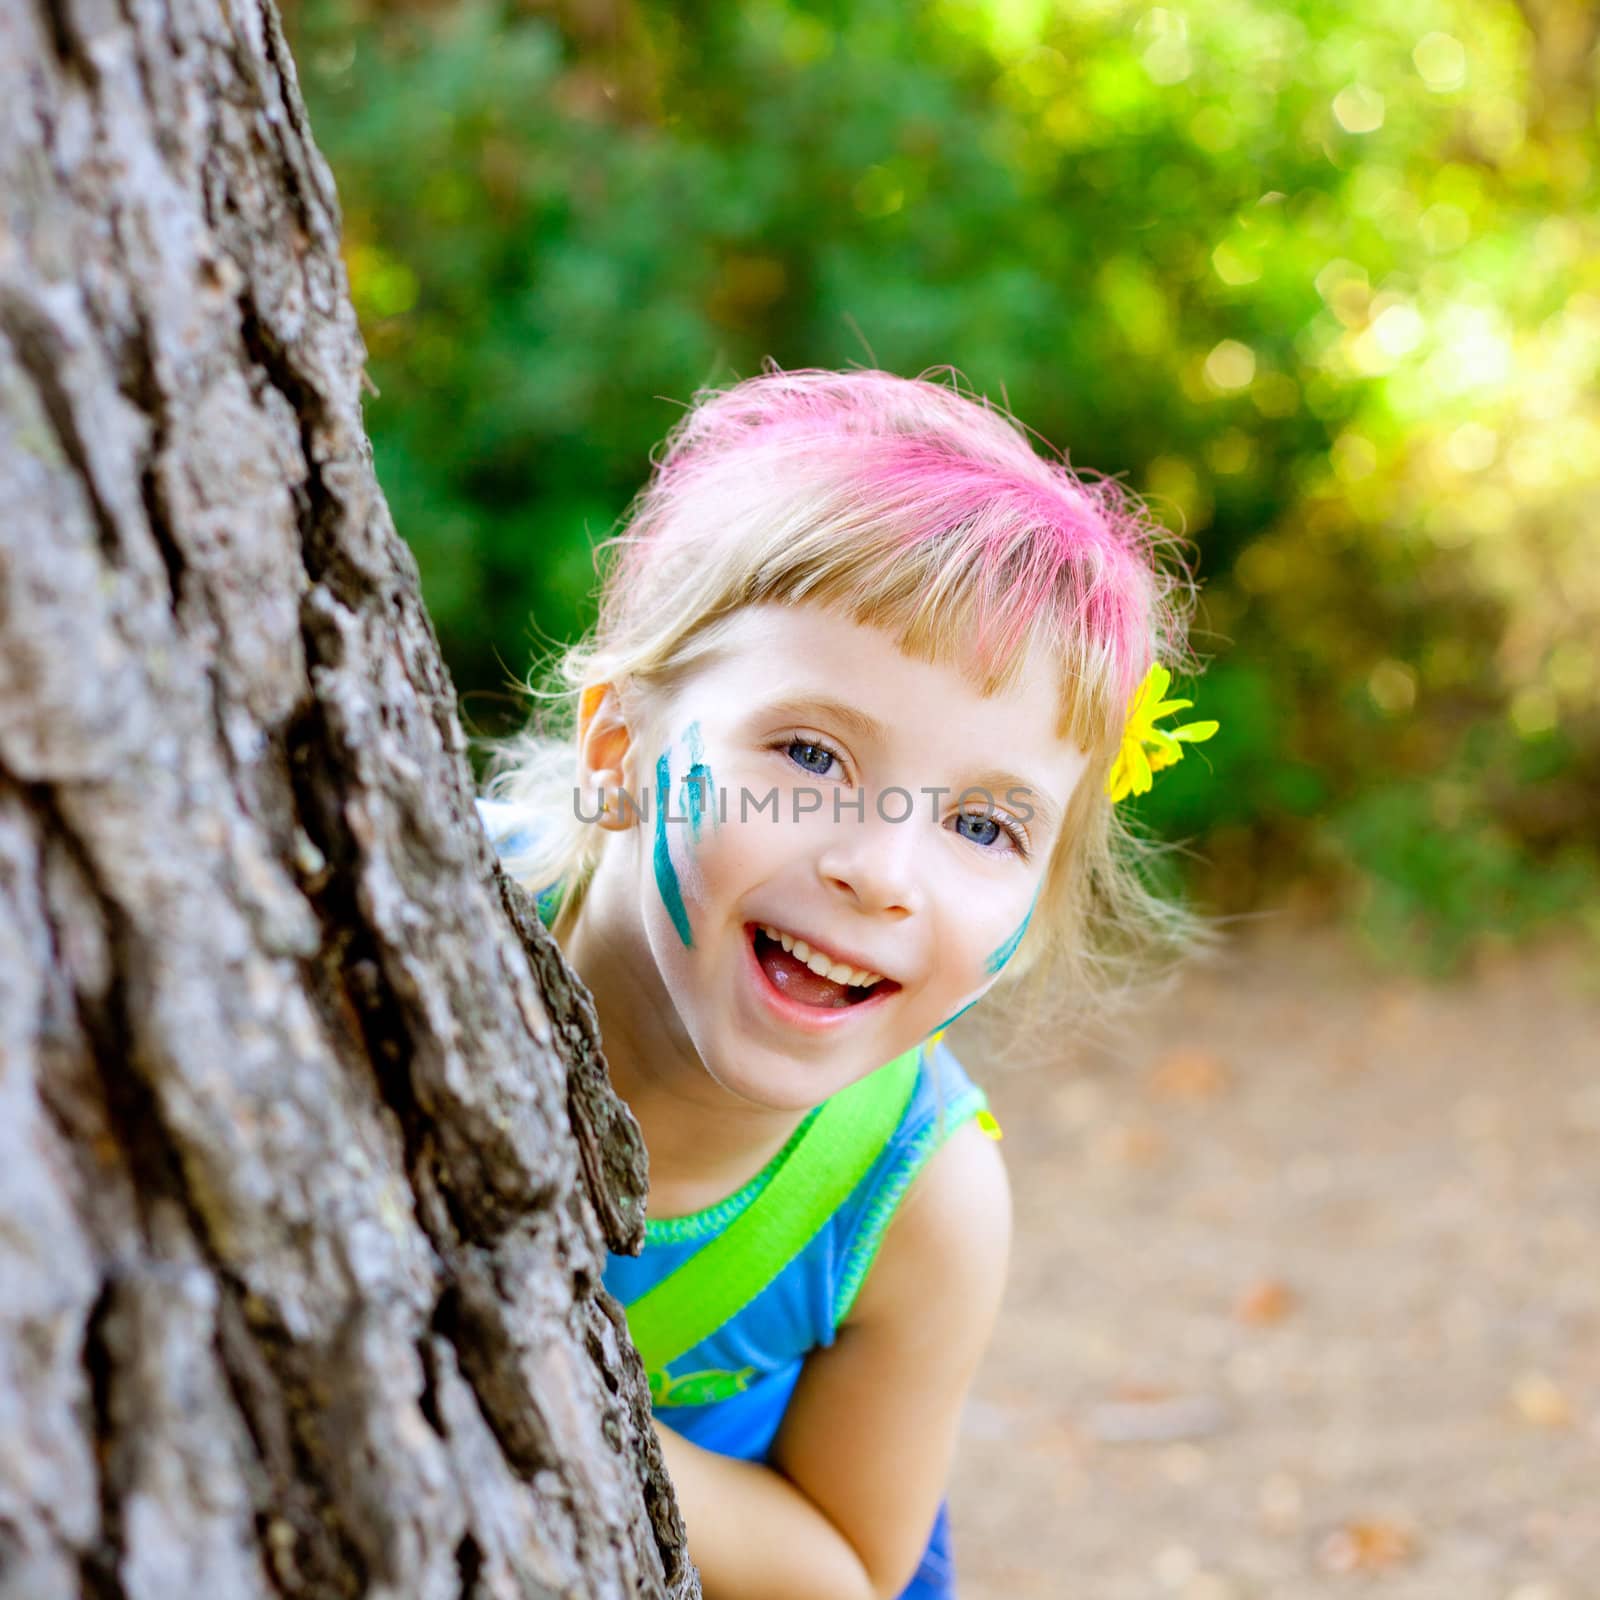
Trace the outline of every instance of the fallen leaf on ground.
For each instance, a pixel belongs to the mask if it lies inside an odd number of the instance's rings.
[[[1550,1428],[1566,1426],[1571,1420],[1570,1404],[1561,1388],[1544,1373],[1530,1372],[1518,1377],[1512,1387],[1512,1402],[1523,1420],[1531,1425]]]
[[[1103,1161],[1113,1165],[1132,1166],[1150,1165],[1164,1154],[1165,1141],[1156,1129],[1136,1124],[1124,1124],[1107,1129],[1096,1143],[1096,1153]]]
[[[1318,1549],[1318,1561],[1324,1570],[1335,1573],[1382,1570],[1411,1560],[1416,1553],[1416,1539],[1406,1528],[1392,1521],[1376,1519],[1349,1522],[1327,1535]]]
[[[1274,1279],[1264,1279],[1252,1286],[1241,1298],[1235,1308],[1235,1319],[1250,1325],[1263,1326],[1281,1322],[1296,1306],[1296,1297],[1286,1284]]]
[[[1156,1099],[1187,1103],[1199,1103],[1216,1098],[1229,1087],[1230,1075],[1222,1059],[1213,1052],[1194,1047],[1181,1047],[1167,1054],[1156,1066],[1149,1081],[1150,1092]]]

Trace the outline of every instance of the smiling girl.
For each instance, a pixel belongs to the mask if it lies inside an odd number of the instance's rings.
[[[644,1254],[610,1259],[606,1275],[650,1374],[656,1422],[708,1600],[924,1600],[955,1594],[943,1497],[961,1406],[998,1311],[1011,1232],[1007,1177],[984,1100],[939,1037],[947,1024],[993,989],[1024,1014],[1065,985],[1081,1001],[1140,942],[1171,942],[1185,923],[1141,889],[1112,806],[1213,726],[1156,731],[1164,668],[1181,650],[1181,577],[1161,566],[1153,525],[1113,483],[1088,484],[1036,452],[1010,418],[945,386],[880,373],[774,372],[701,398],[674,433],[614,550],[595,631],[559,663],[571,735],[535,731],[510,749],[484,815],[511,871],[534,889],[566,957],[593,993],[612,1081],[637,1118],[651,1159]]]

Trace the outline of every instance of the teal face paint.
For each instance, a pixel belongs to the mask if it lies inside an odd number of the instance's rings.
[[[672,861],[666,828],[671,788],[670,767],[670,752],[662,752],[656,766],[656,793],[657,809],[653,859],[654,874],[658,891],[685,948],[692,948],[692,933],[677,873]]]
[[[718,821],[712,772],[705,760],[699,724],[697,720],[688,727],[686,735],[690,765],[685,781],[685,800],[692,841],[699,842],[704,809],[710,796],[710,813],[714,827]]]
[[[1021,923],[1006,940],[986,958],[985,971],[992,976],[998,973],[1011,958],[1020,944],[1028,928],[1038,897],[1037,888],[1028,910]],[[930,1036],[946,1029],[973,1008],[983,996],[979,994],[930,1031]]]
[[[930,1031],[930,1036],[950,1027],[953,1023],[973,1008],[983,996],[979,995],[969,1002]]]
[[[988,956],[985,963],[985,971],[992,976],[998,973],[1011,958],[1020,944],[1028,928],[1040,891],[1036,889],[1034,897],[1022,922],[1005,941]],[[947,1028],[973,1008],[982,997],[981,993],[935,1027],[929,1034],[937,1033]]]
[[[1003,943],[990,953],[985,962],[985,971],[991,975],[997,974],[1016,952],[1028,928],[1037,900],[1039,891],[1037,887],[1027,913],[1021,923]]]

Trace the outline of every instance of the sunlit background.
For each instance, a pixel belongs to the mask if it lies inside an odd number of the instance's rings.
[[[1182,9],[1092,0],[487,4],[301,0],[289,15],[314,126],[343,196],[350,277],[380,394],[366,406],[378,467],[474,725],[499,732],[538,640],[571,636],[591,616],[592,555],[645,476],[648,454],[697,387],[780,365],[954,366],[1085,467],[1123,476],[1190,538],[1206,589],[1195,642],[1209,666],[1195,696],[1224,733],[1159,782],[1141,810],[1155,833],[1193,842],[1192,892],[1222,912],[1293,902],[1341,914],[1389,956],[1431,971],[1551,924],[1600,929],[1600,538],[1600,263],[1595,136],[1597,8],[1567,0],[1212,1]]]

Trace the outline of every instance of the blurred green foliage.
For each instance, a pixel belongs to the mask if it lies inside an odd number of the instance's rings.
[[[1337,895],[1389,951],[1444,965],[1475,943],[1577,915],[1600,932],[1600,566],[1593,527],[1600,492],[1600,236],[1595,129],[1596,8],[1571,0],[1211,1],[1182,10],[1105,0],[763,0],[737,6],[592,0],[533,10],[472,0],[421,13],[348,0],[304,0],[289,16],[315,127],[344,197],[349,273],[381,394],[367,409],[379,470],[473,722],[500,730],[532,647],[576,633],[591,616],[591,541],[606,534],[646,475],[649,453],[698,386],[781,366],[956,367],[1085,467],[1126,476],[1195,547],[1206,590],[1195,646],[1214,663],[1195,696],[1223,733],[1159,781],[1140,809],[1152,831],[1192,839],[1209,901],[1245,909],[1291,876]]]

